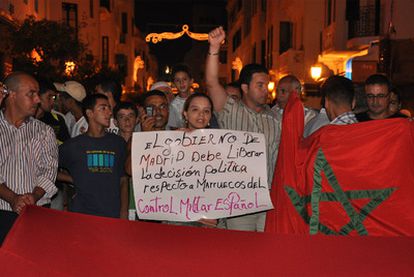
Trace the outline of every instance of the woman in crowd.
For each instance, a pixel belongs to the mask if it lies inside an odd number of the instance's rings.
[[[212,117],[213,111],[213,105],[212,101],[209,96],[203,93],[194,93],[188,97],[184,104],[183,111],[183,117],[185,121],[186,127],[184,130],[191,130],[208,128],[210,125],[210,121]]]
[[[183,109],[183,116],[185,123],[185,128],[179,129],[182,131],[193,131],[197,129],[204,129],[210,127],[210,121],[213,115],[213,105],[212,101],[209,96],[203,93],[194,93],[187,98],[184,104]],[[196,222],[183,223],[185,224],[180,223],[180,225],[203,226],[217,227],[219,221],[215,219],[201,219]]]

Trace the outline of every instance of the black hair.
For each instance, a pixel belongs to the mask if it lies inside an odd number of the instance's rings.
[[[82,111],[85,118],[88,122],[88,116],[87,118],[86,112],[88,109],[91,110],[95,107],[96,104],[98,99],[103,99],[108,100],[108,97],[102,94],[91,94],[93,95],[88,95],[83,99],[82,104]]]
[[[164,92],[163,92],[159,90],[151,90],[144,94],[143,101],[142,101],[145,106],[145,103],[147,99],[148,98],[152,96],[158,96],[163,97],[168,103],[168,100]]]
[[[337,105],[349,105],[351,108],[354,99],[355,93],[354,87],[352,81],[342,76],[331,76],[322,84],[321,91],[322,95]]]
[[[386,85],[388,91],[390,90],[391,86],[390,82],[386,76],[379,74],[373,74],[366,79],[365,84],[366,86],[371,85]]]
[[[39,93],[40,95],[44,94],[48,91],[56,91],[56,89],[53,84],[52,82],[45,78],[39,77],[37,77],[36,80],[38,81],[39,87]]]
[[[189,77],[191,79],[193,78],[191,73],[190,70],[190,69],[187,65],[183,64],[181,64],[174,66],[174,67],[172,71],[172,75],[174,79],[175,74],[179,72],[185,72]]]
[[[193,99],[200,97],[204,98],[208,100],[211,106],[211,111],[212,113],[214,109],[212,100],[211,99],[208,95],[204,93],[197,92],[192,94],[186,99],[186,100],[183,107],[183,112],[186,111],[188,111],[190,105]]]
[[[225,87],[232,87],[240,89],[240,85],[239,81],[232,81],[234,82],[227,83]]]
[[[131,110],[135,113],[135,116],[138,116],[138,111],[135,105],[131,102],[125,101],[121,101],[115,108],[113,112],[113,115],[116,120],[118,112],[122,109]]]
[[[116,105],[118,105],[120,101],[122,92],[122,88],[121,84],[116,81],[109,79],[105,79],[101,81],[100,80],[99,84],[104,92],[111,92],[115,101]]]
[[[249,64],[245,66],[244,66],[240,73],[239,81],[240,85],[245,84],[249,85],[252,79],[253,74],[258,73],[262,73],[269,74],[268,69],[262,65],[258,64]]]

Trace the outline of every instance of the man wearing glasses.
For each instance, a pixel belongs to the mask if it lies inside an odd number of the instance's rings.
[[[393,118],[400,117],[398,114],[392,115],[389,113],[390,95],[390,84],[389,80],[384,76],[379,74],[375,74],[368,77],[365,83],[365,92],[367,100],[368,110],[362,113],[356,114],[356,119],[360,122],[379,119]]]

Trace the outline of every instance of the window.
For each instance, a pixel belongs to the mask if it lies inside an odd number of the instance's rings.
[[[236,9],[238,13],[242,8],[243,6],[243,0],[238,0],[237,2]]]
[[[23,2],[27,5],[28,4],[28,0],[24,0]]]
[[[104,7],[105,8],[109,11],[111,11],[110,4],[110,0],[100,0],[100,7]]]
[[[34,8],[36,13],[40,12],[39,11],[39,9],[38,0],[34,0]]]
[[[252,15],[255,15],[257,12],[257,0],[252,0]]]
[[[267,36],[267,56],[266,67],[272,67],[273,63],[273,25],[269,28]]]
[[[108,36],[103,36],[102,39],[102,66],[107,66],[109,62],[109,40]]]
[[[281,54],[285,52],[289,49],[292,48],[292,38],[293,24],[290,22],[280,22],[280,26],[279,47],[279,54]]]
[[[127,21],[128,16],[127,13],[123,12],[121,15],[121,25],[122,33],[127,34],[128,32],[128,19]]]
[[[234,69],[232,69],[231,72],[231,81],[233,82],[237,80],[237,71]]]
[[[126,76],[128,75],[127,61],[127,57],[123,54],[116,54],[115,58],[115,62],[121,75],[125,77]]]
[[[120,33],[119,42],[119,43],[124,44],[126,43],[126,34],[124,33]]]
[[[90,18],[94,18],[94,0],[90,0],[89,4],[90,14]]]
[[[14,5],[10,3],[8,9],[10,14],[13,15],[15,11],[15,9]]]
[[[232,47],[233,51],[233,52],[240,46],[241,42],[241,29],[240,29],[234,34],[232,42],[233,41]]]
[[[264,14],[266,11],[266,4],[267,6],[266,0],[261,0],[261,9]]]
[[[252,62],[255,63],[256,63],[256,44],[255,42],[252,48]]]
[[[266,42],[267,41],[263,40],[261,42],[261,64],[264,65],[265,65],[266,60],[265,57],[266,46]]]
[[[63,22],[67,24],[68,26],[73,27],[76,31],[77,33],[78,25],[78,15],[77,4],[69,3],[62,3],[62,16]]]
[[[328,26],[335,21],[335,0],[326,0],[326,26]]]

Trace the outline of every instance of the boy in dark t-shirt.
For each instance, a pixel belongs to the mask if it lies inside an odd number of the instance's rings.
[[[128,200],[128,185],[124,170],[124,166],[126,157],[126,143],[122,138],[116,135],[104,132],[109,125],[112,114],[107,97],[99,94],[94,94],[86,97],[83,101],[83,113],[88,122],[89,126],[88,131],[84,134],[71,139],[63,144],[59,150],[59,166],[69,171],[69,175],[66,176],[66,180],[72,181],[76,190],[76,193],[70,206],[70,211],[101,216],[127,218]]]

